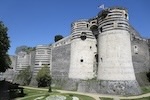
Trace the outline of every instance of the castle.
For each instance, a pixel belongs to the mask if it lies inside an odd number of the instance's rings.
[[[83,92],[88,92],[109,94],[126,95],[137,95],[142,93],[140,86],[150,85],[146,77],[146,72],[148,72],[150,68],[150,39],[146,39],[142,38],[138,32],[132,27],[128,21],[129,20],[128,13],[126,9],[121,7],[110,7],[112,8],[103,9],[96,17],[89,19],[84,19],[76,21],[71,24],[71,34],[67,37],[66,37],[51,45],[38,45],[35,50],[30,53],[27,53],[22,51],[18,53],[16,59],[13,60],[16,64],[15,71],[18,72],[23,69],[29,65],[34,67],[30,69],[33,71],[33,78],[30,85],[36,85],[35,77],[43,65],[48,65],[50,69],[51,75],[53,80],[52,82],[52,86],[68,90],[73,90]]]

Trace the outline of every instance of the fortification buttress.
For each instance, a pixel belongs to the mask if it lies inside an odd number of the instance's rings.
[[[116,92],[121,89],[123,93],[127,94],[130,93],[132,88],[132,94],[139,94],[140,92],[137,81],[136,82],[134,71],[132,62],[131,45],[130,35],[129,30],[128,15],[127,11],[123,8],[114,7],[116,8],[114,8],[109,8],[104,10],[98,14],[98,29],[99,33],[98,38],[98,56],[99,54],[98,63],[98,75],[97,79],[107,83],[105,86],[112,86],[110,85],[114,86],[112,87],[113,92]],[[117,88],[115,86],[120,86],[121,88],[117,90]],[[110,88],[108,87],[107,87],[108,89]]]
[[[70,63],[69,78],[78,79],[91,79],[93,78],[95,73],[94,70],[94,62],[96,51],[96,40],[94,36],[90,30],[89,28],[89,24],[88,20],[80,20],[73,23],[72,24],[72,32],[71,37],[72,35],[71,44],[71,59]]]

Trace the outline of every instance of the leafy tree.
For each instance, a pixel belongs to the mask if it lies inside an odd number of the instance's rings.
[[[17,54],[24,49],[29,48],[27,46],[23,45],[18,47],[17,46],[15,53]]]
[[[23,51],[27,53],[28,54],[32,51],[36,50],[35,49],[35,47],[28,47],[23,45],[18,47],[17,46],[15,53],[17,54],[21,51]]]
[[[11,63],[11,61],[8,54],[7,53],[9,49],[10,45],[9,36],[8,38],[7,32],[8,30],[6,26],[5,28],[5,24],[4,26],[3,22],[0,21],[0,72],[5,72],[6,70],[7,69],[8,69]]]
[[[50,88],[51,82],[51,80],[50,71],[47,65],[45,65],[45,66],[41,68],[42,69],[38,71],[40,72],[37,73],[36,79],[38,83],[38,87],[45,87],[49,86],[49,92],[51,92],[51,86]]]
[[[56,35],[55,38],[55,42],[56,42],[62,39],[64,37],[61,35]]]
[[[23,81],[23,85],[29,85],[30,82],[32,77],[32,74],[30,66],[29,66],[23,70],[20,70],[19,75],[18,74],[17,78]]]
[[[28,47],[21,50],[24,51],[28,54],[32,51],[36,50],[35,49],[35,47]]]

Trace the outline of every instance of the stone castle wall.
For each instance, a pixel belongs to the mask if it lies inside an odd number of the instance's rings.
[[[70,62],[70,44],[67,44],[67,45],[56,47],[52,49],[52,64],[51,73],[53,78],[64,78],[68,77]]]
[[[146,84],[146,86],[150,84],[147,78],[146,73],[149,71],[150,67],[150,59],[148,47],[148,42],[139,38],[137,39],[138,38],[134,38],[131,43],[132,45],[132,58],[135,74],[136,78],[140,86],[145,86]]]
[[[68,79],[69,68],[70,64],[70,48],[71,44],[67,44],[65,45],[53,48],[52,49],[52,64],[51,73],[53,81],[52,82],[54,83],[51,83],[57,87],[63,86],[61,85],[65,83],[63,82],[67,79]]]

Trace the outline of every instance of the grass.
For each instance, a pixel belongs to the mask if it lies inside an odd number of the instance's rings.
[[[123,100],[150,100],[150,97],[142,97],[144,98],[132,99],[120,99]]]
[[[143,94],[148,93],[150,93],[150,86],[146,87],[141,87],[141,88],[143,92]]]
[[[45,94],[49,92],[45,91],[41,91],[37,90],[39,91],[32,89],[24,89],[24,94],[25,92],[26,96],[29,96],[39,94]]]
[[[150,97],[142,97],[144,98],[132,99],[119,99],[122,100],[150,100]],[[101,100],[113,100],[113,98],[100,97]],[[85,100],[86,100],[86,99],[85,98]]]
[[[16,99],[17,100],[21,100],[19,99],[24,100],[34,100],[34,99],[39,97],[43,97],[43,98],[39,100],[45,100],[45,98],[51,95],[60,95],[65,96],[68,98],[65,100],[72,100],[72,96],[78,97],[80,100],[96,100],[93,98],[88,96],[75,94],[67,93],[63,93],[55,92],[55,91],[50,93],[46,91],[42,90],[29,89],[25,88],[24,91],[24,92],[26,95],[24,97]]]
[[[112,98],[100,97],[101,100],[113,100],[113,98]]]
[[[20,100],[34,100],[34,99],[39,97],[43,97],[43,98],[39,100],[45,100],[45,98],[51,95],[61,95],[67,97],[67,99],[65,100],[72,100],[72,96],[78,97],[79,99],[80,100],[96,100],[93,98],[88,96],[76,94],[68,93],[60,93],[56,91],[54,91],[50,93],[45,90],[43,90],[29,89],[25,88],[24,91],[25,95],[26,93],[25,97],[19,98],[18,99],[18,100],[22,99]],[[122,100],[150,100],[150,97],[142,97],[144,98],[132,99],[119,99]],[[144,94],[146,93],[150,93],[150,87],[143,87],[141,88]],[[113,98],[100,97],[101,100],[113,100]]]

